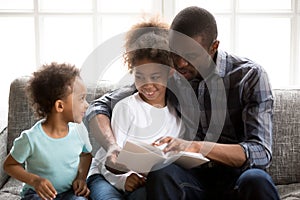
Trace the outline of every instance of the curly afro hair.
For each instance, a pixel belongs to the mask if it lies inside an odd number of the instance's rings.
[[[56,100],[62,99],[72,93],[73,84],[76,77],[80,77],[80,70],[73,65],[65,63],[59,64],[55,62],[50,63],[52,64],[46,64],[41,67],[38,71],[34,72],[28,83],[26,87],[26,93],[33,108],[37,117],[46,117],[50,113],[52,108],[54,105]]]

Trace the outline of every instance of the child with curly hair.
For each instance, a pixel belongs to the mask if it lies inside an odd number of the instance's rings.
[[[177,137],[181,134],[183,126],[173,106],[169,104],[167,96],[171,94],[167,87],[168,78],[172,75],[173,71],[172,69],[173,65],[171,54],[169,50],[168,35],[168,25],[157,18],[152,18],[148,21],[144,21],[136,24],[126,33],[125,40],[125,45],[124,62],[128,67],[129,71],[133,74],[136,91],[128,97],[123,99],[117,103],[112,113],[112,127],[116,141],[115,148],[123,148],[123,146],[128,139],[132,139],[144,142],[150,144],[159,138],[167,135]],[[93,159],[87,183],[91,191],[90,198],[94,200],[115,199],[137,199],[141,200],[146,198],[145,188],[147,172],[143,173],[132,171],[123,174],[117,170],[110,167],[109,163],[105,162],[106,156],[110,154],[100,147]]]
[[[38,71],[34,72],[26,87],[26,93],[34,109],[35,113],[40,118],[30,129],[22,131],[21,135],[15,139],[13,146],[3,165],[5,171],[11,176],[25,183],[22,189],[21,194],[23,200],[52,199],[69,199],[76,200],[87,199],[90,192],[86,184],[86,180],[92,157],[91,153],[92,147],[89,140],[88,133],[82,121],[83,117],[88,106],[86,99],[87,90],[80,76],[80,71],[74,66],[66,63],[60,64],[54,62],[49,65],[43,65]]]

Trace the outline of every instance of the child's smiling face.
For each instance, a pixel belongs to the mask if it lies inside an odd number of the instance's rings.
[[[155,106],[164,107],[165,105],[165,97],[167,81],[169,76],[169,71],[170,71],[169,67],[158,63],[156,63],[148,59],[143,59],[136,62],[136,66],[133,68],[133,72],[135,80],[135,84],[138,91],[140,95],[143,100],[151,105]]]

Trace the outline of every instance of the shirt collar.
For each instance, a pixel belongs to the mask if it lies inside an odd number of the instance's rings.
[[[226,52],[222,51],[223,50],[219,50],[217,51],[216,66],[216,72],[220,77],[224,77],[225,76],[226,66]]]
[[[225,76],[226,66],[226,52],[222,51],[223,50],[219,50],[217,51],[215,56],[216,56],[213,62],[214,62],[215,66],[214,65],[215,69],[205,78],[204,77],[204,81],[205,81],[216,75],[222,78]]]

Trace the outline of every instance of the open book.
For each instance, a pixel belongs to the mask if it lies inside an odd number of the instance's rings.
[[[187,169],[195,167],[205,163],[209,161],[209,159],[205,158],[202,154],[198,153],[186,152],[173,153],[171,152],[165,153],[159,148],[143,142],[134,140],[127,140],[123,148],[119,154],[117,160],[117,162],[125,165],[128,169],[141,173],[144,173],[161,168],[173,162],[174,162],[182,167]]]

